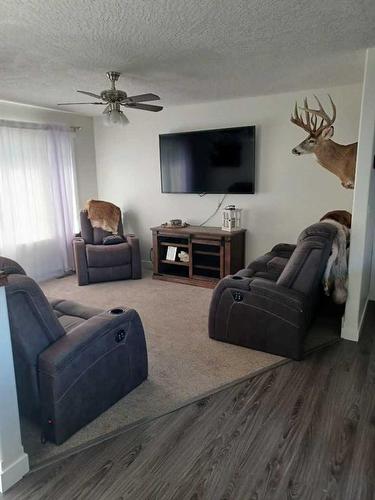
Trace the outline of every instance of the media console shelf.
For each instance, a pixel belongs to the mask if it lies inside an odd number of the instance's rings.
[[[186,283],[198,286],[213,288],[220,279],[229,274],[233,274],[244,267],[245,243],[245,229],[228,232],[216,227],[194,226],[189,226],[181,228],[168,228],[159,226],[151,228],[153,239],[153,278],[168,281]],[[177,247],[175,260],[167,260],[168,247]],[[182,262],[178,256],[181,250],[189,254],[189,262]]]

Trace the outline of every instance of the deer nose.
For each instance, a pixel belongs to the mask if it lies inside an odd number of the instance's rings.
[[[299,155],[300,155],[300,152],[296,149],[298,148],[293,148],[292,150],[292,154]]]

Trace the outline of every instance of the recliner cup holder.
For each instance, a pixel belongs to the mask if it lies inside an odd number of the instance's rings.
[[[244,278],[241,276],[233,276],[232,279],[237,280],[241,280]]]
[[[119,315],[124,313],[126,311],[122,308],[113,308],[108,311],[109,314],[115,315]]]

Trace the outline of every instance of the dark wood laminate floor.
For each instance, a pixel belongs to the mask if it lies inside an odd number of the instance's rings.
[[[323,351],[314,354],[304,361],[285,364],[172,413],[137,427],[109,440],[29,475],[5,495],[3,499],[91,499],[164,499],[276,499],[308,499],[368,500],[375,499],[375,303],[370,303],[364,330],[359,344],[344,341]]]

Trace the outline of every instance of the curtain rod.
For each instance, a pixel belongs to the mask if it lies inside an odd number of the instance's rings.
[[[67,126],[60,124],[47,124],[31,122],[18,121],[14,120],[6,120],[0,119],[0,126],[4,126],[14,128],[36,129],[47,130],[55,127],[60,128],[70,129],[71,131],[76,132],[80,131],[83,128],[80,126]]]

